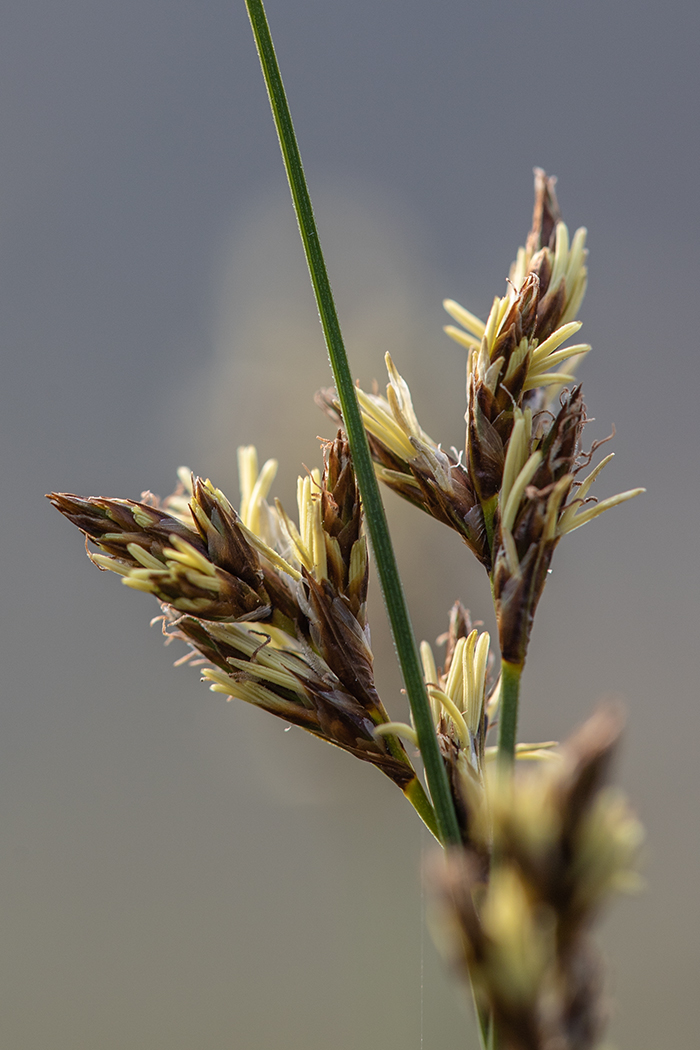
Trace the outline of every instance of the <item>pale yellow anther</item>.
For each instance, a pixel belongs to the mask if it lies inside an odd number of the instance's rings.
[[[230,658],[228,662],[234,670],[240,670],[247,675],[296,692],[299,688],[299,682],[293,675],[282,666],[270,666],[269,662],[244,660]]]
[[[644,492],[645,488],[638,488],[624,492],[609,498],[584,509],[584,502],[591,486],[606,465],[613,457],[614,453],[610,453],[597,465],[576,490],[575,497],[560,517],[557,531],[560,536],[574,530],[607,510]]]
[[[560,535],[573,531],[611,508],[629,500],[645,492],[646,488],[640,487],[610,497],[584,510],[580,510],[564,523],[560,522],[558,530]]]
[[[205,668],[202,672],[202,678],[213,682],[210,686],[211,691],[225,693],[237,699],[270,709],[277,709],[282,710],[286,707],[293,711],[295,705],[283,701],[276,695],[257,683],[246,681],[239,681],[229,677],[223,672],[215,668]]]
[[[149,579],[141,579],[132,573],[129,575],[124,577],[122,581],[124,585],[128,586],[129,588],[139,590],[148,593],[154,593],[154,586]]]
[[[586,498],[592,484],[607,464],[611,461],[615,454],[610,452],[594,469],[584,480],[578,487],[575,492],[575,497],[562,515],[559,524],[560,529],[566,530],[574,517],[580,510]]]
[[[557,482],[548,499],[543,532],[543,538],[545,542],[553,541],[557,534],[560,507],[568,491],[573,480],[572,475],[566,475]]]
[[[312,567],[311,559],[305,547],[300,533],[296,525],[286,512],[280,501],[276,498],[275,506],[282,529],[285,531],[298,561],[310,572]]]
[[[554,350],[580,326],[573,323],[586,290],[587,274],[585,263],[587,252],[585,246],[586,228],[578,228],[570,244],[568,229],[562,221],[556,227],[554,252],[548,251],[553,264],[548,290],[553,292],[564,278],[566,294],[560,328],[533,351],[526,342],[526,349],[520,347],[510,360],[506,380],[512,376],[524,358],[524,352],[532,351],[532,359],[528,371],[532,373],[525,390],[538,386],[552,386],[573,380],[572,376],[554,376],[537,383],[533,380],[544,371],[541,362],[552,354]],[[453,300],[445,300],[443,304],[448,313],[463,327],[445,326],[445,333],[470,350],[477,349],[480,336],[482,344],[482,354],[472,360],[469,367],[483,382],[491,362],[483,360],[483,352],[488,357],[501,330],[507,313],[520,291],[526,279],[531,259],[525,248],[521,247],[510,269],[508,290],[504,297],[494,299],[486,324]],[[560,361],[580,356],[588,350],[578,347],[550,361],[547,367],[552,367]],[[535,370],[533,366],[539,361],[541,366]]]
[[[523,391],[527,391],[539,387],[545,387],[555,385],[561,385],[575,382],[575,376],[571,373],[543,373],[545,374],[527,378],[523,387]]]
[[[555,351],[569,338],[580,330],[582,323],[577,321],[562,325],[558,328],[546,339],[535,347],[532,353],[531,366],[537,365]]]
[[[490,638],[489,633],[483,632],[479,637],[476,629],[469,637],[465,651],[468,655],[469,664],[467,678],[468,687],[465,708],[466,721],[472,735],[476,736],[483,714],[485,678]]]
[[[420,644],[420,654],[424,679],[426,685],[436,685],[438,682],[438,675],[433,652],[429,643],[423,640]]]
[[[208,632],[214,639],[228,644],[244,653],[248,658],[259,651],[258,659],[271,648],[267,643],[271,629],[269,625],[263,625],[255,624],[255,632],[243,625],[232,623],[218,623],[214,622],[208,625]]]
[[[240,446],[237,450],[237,456],[239,479],[240,501],[240,517],[246,524],[248,514],[250,498],[258,475],[258,458],[255,446]]]
[[[431,685],[438,685],[439,679],[432,649],[428,642],[422,641],[420,644],[420,654],[424,680],[427,688]],[[430,702],[431,710],[433,720],[437,725],[440,715],[440,706],[438,701],[433,699],[428,693]]]
[[[550,354],[546,359],[540,359],[534,366],[532,363],[528,369],[528,379],[531,380],[534,375],[543,374],[549,369],[565,361],[576,357],[580,359],[590,352],[591,348],[590,344],[576,344]]]
[[[188,582],[193,586],[216,593],[218,593],[220,586],[218,580],[210,575],[201,573],[193,569],[188,569],[186,574]]]
[[[525,489],[534,476],[543,458],[541,450],[536,450],[529,458],[514,481],[501,517],[502,528],[507,531],[512,530]]]
[[[145,582],[152,581],[155,583],[160,580],[169,578],[171,575],[171,569],[162,565],[157,571],[149,568],[132,568],[130,572],[130,578],[139,581]]]
[[[518,294],[513,286],[509,285],[506,295],[500,299],[499,307],[496,326],[496,334],[500,334],[501,329],[506,316],[509,311],[512,304]]]
[[[585,245],[588,230],[584,227],[579,227],[575,233],[571,245],[566,275],[568,285],[577,277],[584,262],[586,252]]]
[[[320,490],[321,481],[319,472],[315,470],[312,474],[298,479],[297,486],[297,500],[299,516],[299,531],[302,547],[298,550],[302,561],[318,580],[327,577],[327,560],[325,542],[322,528]]]
[[[159,520],[159,516],[140,506],[134,506],[132,509],[132,515],[135,522],[140,528],[150,528]]]
[[[565,276],[569,260],[569,238],[568,229],[564,223],[560,221],[556,227],[554,258],[553,267],[548,290],[549,291],[556,289],[561,279]]]
[[[480,319],[452,299],[444,299],[443,306],[447,313],[459,324],[470,333],[480,342],[484,335],[486,326]]]
[[[98,565],[100,568],[112,571],[122,576],[127,576],[132,572],[131,567],[122,565],[112,558],[103,554],[88,552],[88,556],[93,563]]]
[[[299,476],[297,480],[297,506],[299,521],[299,529],[303,545],[311,558],[312,556],[312,529],[310,509],[311,501],[311,478],[307,475],[305,476]]]
[[[349,583],[352,584],[364,580],[367,569],[368,556],[367,551],[367,545],[364,537],[361,537],[355,541],[351,550],[349,572]]]
[[[507,306],[507,298],[502,301],[497,295],[494,299],[486,324],[484,335],[484,342],[487,352],[493,344],[498,328],[502,305],[504,300]]]
[[[270,458],[264,464],[252,487],[245,506],[245,514],[241,513],[241,517],[248,528],[259,535],[261,531],[261,516],[262,506],[267,496],[278,469],[278,461]]]
[[[387,387],[387,399],[397,423],[406,432],[409,437],[413,436],[420,441],[430,440],[421,428],[415,413],[409,387],[394,365],[391,355],[387,352],[384,357],[391,384]]]
[[[214,668],[205,668],[202,672],[202,677],[212,683],[210,686],[211,691],[225,693],[231,696],[238,696],[237,688],[241,683],[231,678],[224,672]]]
[[[532,435],[532,420],[533,416],[531,407],[526,407],[523,412],[523,418],[525,423],[524,444],[526,451],[531,447]]]
[[[572,289],[569,292],[565,309],[561,319],[563,323],[567,323],[575,318],[583,300],[587,287],[587,271],[585,267],[582,267]]]
[[[457,640],[452,656],[450,667],[444,686],[445,692],[452,697],[459,697],[461,702],[463,690],[463,650],[466,643],[466,639],[462,637]]]
[[[312,503],[312,527],[313,525],[312,538],[313,542],[312,547],[313,551],[314,575],[317,580],[322,580],[328,577],[327,554],[324,534],[322,526],[321,505],[320,497],[316,496]]]
[[[212,526],[202,506],[198,503],[194,501],[192,508],[192,514],[195,520],[201,526],[206,536],[207,530]]]
[[[159,560],[148,551],[141,546],[135,543],[128,543],[127,550],[131,555],[139,564],[148,569],[163,570],[163,562]]]
[[[480,346],[481,339],[471,335],[453,325],[445,325],[442,330],[451,338],[469,350],[476,349]]]
[[[188,612],[198,616],[206,612],[210,609],[211,603],[211,599],[206,597],[202,597],[191,599],[181,597],[173,601],[174,607],[183,612]]]
[[[528,339],[524,337],[519,344],[511,356],[505,376],[503,381],[507,381],[513,376],[524,360],[528,353],[530,345]]]
[[[435,687],[429,687],[428,691],[431,698],[437,700],[442,706],[447,714],[451,719],[454,725],[456,733],[463,748],[467,750],[471,750],[471,741],[468,727],[461,711],[450,695],[443,691]]]
[[[529,445],[528,423],[523,412],[516,408],[514,412],[514,422],[507,448],[503,471],[499,500],[501,507],[505,505],[516,478],[527,461]],[[530,416],[530,432],[531,430],[531,414]]]
[[[470,700],[474,693],[474,671],[473,662],[474,652],[479,632],[475,629],[470,632],[466,639],[466,643],[462,650],[462,662],[463,666],[462,681],[462,700],[461,707],[463,712],[468,716],[468,712]]]
[[[215,567],[206,557],[189,543],[173,533],[169,538],[173,548],[165,548],[164,553],[168,559],[195,569],[208,576],[213,576],[215,572]]]
[[[364,424],[368,432],[389,448],[399,458],[409,462],[415,455],[416,450],[402,428],[397,424],[390,411],[387,402],[381,399],[383,403],[378,403],[378,399],[370,396],[358,388],[357,395],[362,413]]]
[[[265,637],[259,631],[247,632],[243,626],[240,631],[247,635],[247,644],[243,644],[242,648],[247,651],[247,655],[251,661],[250,666],[255,665],[269,670],[273,670],[282,674],[291,674],[291,680],[295,680],[288,667],[289,663],[294,661],[293,654],[274,648],[273,644],[261,644]],[[268,627],[265,634],[269,631]]]

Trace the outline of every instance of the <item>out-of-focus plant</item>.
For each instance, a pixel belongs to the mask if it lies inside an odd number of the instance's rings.
[[[483,321],[450,299],[443,305],[456,324],[445,328],[468,355],[465,448],[446,450],[420,427],[407,385],[388,354],[386,397],[356,389],[352,383],[293,127],[261,0],[247,0],[334,374],[335,388],[316,395],[338,430],[323,447],[323,468],[297,480],[297,522],[269,495],[278,464],[269,460],[260,470],[254,448],[239,448],[240,503],[237,510],[212,483],[181,469],[177,492],[163,501],[146,492],[139,502],[51,493],[52,502],[98,550],[88,555],[99,568],[120,573],[126,586],[152,594],[161,602],[163,632],[190,647],[181,661],[199,666],[213,691],[256,705],[377,767],[400,788],[444,849],[428,870],[437,940],[472,991],[483,1050],[595,1050],[605,1021],[599,963],[590,936],[591,923],[612,892],[633,886],[641,828],[623,798],[609,786],[609,767],[622,727],[618,710],[601,709],[560,749],[555,742],[517,743],[519,689],[534,617],[556,546],[564,535],[644,490],[633,489],[597,503],[589,490],[611,454],[589,470],[596,449],[580,446],[587,412],[572,370],[591,347],[571,341],[582,325],[576,318],[587,284],[585,229],[570,238],[556,199],[555,180],[536,168],[532,230],[510,269],[506,291]],[[500,665],[491,656],[489,635],[472,627],[468,611],[457,601],[451,610],[442,667],[427,642],[416,647],[386,523],[378,481],[458,533],[489,575],[498,630]],[[375,688],[367,609],[369,534],[411,707],[411,723],[392,720]]]

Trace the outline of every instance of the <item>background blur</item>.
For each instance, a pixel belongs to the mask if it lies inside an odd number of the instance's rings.
[[[0,44],[0,223],[2,235],[2,733],[2,1044],[12,1050],[394,1050],[475,1047],[469,1011],[423,932],[419,867],[431,844],[397,790],[376,772],[265,715],[209,693],[148,625],[158,606],[87,564],[79,534],[42,499],[49,489],[137,498],[146,487],[165,495],[183,462],[236,496],[235,447],[248,442],[281,461],[276,492],[291,510],[296,472],[319,462],[317,435],[331,435],[311,396],[330,377],[243,0],[27,0],[3,4]],[[599,497],[644,483],[649,492],[563,541],[540,608],[524,685],[522,739],[564,737],[605,694],[625,697],[630,719],[620,776],[648,828],[647,893],[618,905],[603,927],[619,1048],[691,1047],[698,1024],[700,842],[698,838],[698,482],[698,5],[690,0],[559,2],[269,0],[268,11],[292,106],[354,371],[364,384],[383,379],[383,352],[389,348],[411,386],[423,427],[444,444],[463,444],[464,353],[441,333],[444,295],[484,316],[530,226],[533,164],[559,176],[559,199],[570,228],[589,227],[590,279],[582,334],[595,348],[582,368],[592,441],[616,429],[614,462],[599,481]],[[457,596],[491,626],[486,578],[456,538],[412,509],[388,501],[418,637],[434,640]],[[371,618],[383,697],[392,714],[406,716],[378,595]]]

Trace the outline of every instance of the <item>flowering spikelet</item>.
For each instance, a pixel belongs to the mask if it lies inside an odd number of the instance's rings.
[[[485,1013],[492,1012],[498,1043],[505,1050],[590,1050],[597,1046],[604,1017],[600,991],[600,963],[590,938],[590,925],[612,892],[636,887],[635,866],[643,830],[623,799],[607,786],[610,764],[620,733],[620,716],[611,710],[600,710],[562,747],[560,761],[538,766],[529,776],[498,773],[487,779],[486,803],[471,813],[472,843],[448,853],[427,875],[436,900],[436,936],[456,967],[470,974],[477,1005]],[[484,866],[484,853],[494,855],[489,876]]]
[[[455,452],[447,452],[422,430],[416,420],[408,387],[387,352],[385,359],[389,376],[386,398],[357,389],[364,424],[377,475],[386,485],[405,499],[458,532],[479,560],[489,568],[490,557],[480,504],[469,472],[463,462],[463,457]],[[317,404],[336,422],[340,422],[339,406],[333,390],[321,390],[316,395]]]
[[[486,747],[487,734],[497,723],[500,686],[500,679],[495,682],[490,680],[491,657],[489,652],[490,638],[488,632],[480,632],[472,626],[469,613],[460,602],[455,602],[450,612],[448,632],[437,641],[446,643],[444,668],[438,670],[431,646],[423,640],[420,647],[423,672],[440,749],[446,768],[457,819],[463,842],[479,849],[471,827],[472,814],[482,805],[486,764],[496,756],[496,747]],[[517,744],[516,755],[517,759],[547,759],[555,742]],[[390,722],[378,729],[381,734],[394,733],[408,740],[416,747],[418,742],[414,727],[404,723]]]
[[[576,478],[592,456],[581,452],[580,437],[586,417],[580,386],[563,389],[556,404],[555,392],[574,377],[559,367],[568,360],[571,367],[591,349],[588,345],[567,343],[582,325],[575,320],[587,283],[585,229],[579,229],[571,240],[561,217],[554,189],[555,180],[536,168],[533,225],[511,268],[506,296],[495,299],[486,323],[450,299],[444,306],[461,327],[448,326],[446,332],[468,350],[465,450],[447,452],[420,427],[408,386],[387,353],[386,361],[389,378],[386,396],[357,392],[378,477],[389,487],[459,533],[490,574],[504,660],[523,666],[534,614],[560,536],[643,491],[636,488],[597,503],[589,503],[588,489],[611,457],[606,457],[582,483]],[[337,419],[340,413],[332,391],[317,395],[321,406]]]
[[[164,605],[164,630],[169,637],[184,638],[211,665],[202,672],[213,690],[253,703],[379,767],[404,790],[415,788],[416,775],[404,749],[394,736],[375,732],[389,720],[375,688],[366,614],[368,557],[360,504],[347,441],[340,435],[325,447],[325,470],[298,480],[299,527],[293,523],[279,503],[273,508],[265,500],[277,466],[270,460],[259,473],[254,449],[240,449],[241,513],[210,482],[194,477],[189,484],[191,498],[186,505],[181,491],[161,504],[148,493],[143,502],[80,497],[54,492],[49,498],[100,550],[89,557],[101,568],[119,572],[127,586],[154,594]]]

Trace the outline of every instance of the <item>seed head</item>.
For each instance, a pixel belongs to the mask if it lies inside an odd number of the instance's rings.
[[[592,518],[644,490],[634,489],[594,504],[588,504],[588,489],[607,459],[582,483],[575,479],[585,460],[580,449],[581,430],[586,420],[580,386],[564,389],[557,407],[555,397],[563,384],[574,384],[573,367],[590,349],[589,345],[568,343],[582,326],[575,318],[586,289],[586,230],[581,227],[570,241],[554,191],[555,180],[536,168],[534,220],[525,247],[519,249],[510,271],[506,295],[495,299],[486,323],[452,300],[445,301],[446,310],[461,327],[449,326],[445,331],[467,349],[467,431],[464,451],[447,451],[421,428],[408,386],[389,355],[385,355],[389,380],[385,397],[358,389],[358,397],[378,477],[390,488],[460,534],[491,576],[499,619],[499,636],[506,659],[523,662],[533,618],[558,539]],[[319,403],[338,421],[341,416],[334,392],[318,394]]]
[[[325,446],[325,467],[298,480],[299,525],[295,525],[279,503],[269,506],[267,497],[277,466],[269,460],[259,472],[255,449],[240,448],[241,508],[238,512],[212,483],[193,476],[188,486],[192,498],[184,505],[183,488],[162,504],[149,494],[149,503],[50,494],[51,502],[99,548],[90,558],[101,568],[118,572],[127,586],[154,594],[163,604],[165,634],[187,641],[194,656],[213,664],[202,671],[214,690],[253,703],[377,766],[403,788],[415,780],[415,772],[401,744],[394,736],[376,730],[390,721],[375,688],[366,612],[368,557],[360,504],[347,440],[341,434]]]

